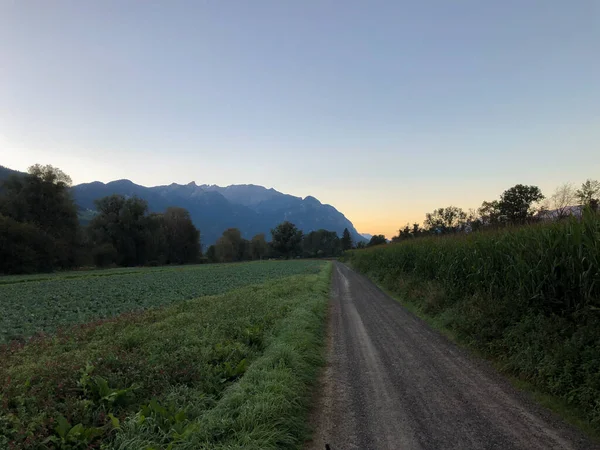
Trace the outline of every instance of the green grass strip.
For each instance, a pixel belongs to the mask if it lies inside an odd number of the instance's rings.
[[[264,353],[252,363],[243,377],[229,388],[215,407],[205,412],[186,425],[190,431],[184,439],[176,440],[153,425],[139,424],[139,414],[128,419],[110,448],[122,450],[133,448],[164,448],[168,445],[178,449],[231,449],[235,448],[256,449],[290,449],[301,448],[310,431],[308,427],[308,414],[312,393],[320,368],[324,362],[324,338],[331,270],[329,263],[318,276],[302,277],[302,286],[286,281],[286,288],[276,283],[264,289],[273,292],[280,290],[294,290],[292,294],[297,305],[280,325],[270,340]],[[194,404],[202,401],[202,394],[192,390],[176,400],[178,407],[194,409]]]
[[[111,320],[72,328],[62,334],[34,339],[26,344],[0,345],[0,448],[89,448],[102,444],[102,448],[132,449],[213,448],[300,448],[308,434],[307,415],[313,386],[324,355],[324,333],[331,268],[330,264],[323,264],[318,273],[291,276],[237,289],[220,295],[195,299],[160,309],[120,316]]]

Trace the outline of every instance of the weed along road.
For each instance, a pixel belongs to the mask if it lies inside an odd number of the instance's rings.
[[[309,448],[324,449],[328,445],[333,450],[364,449],[528,449],[594,449],[599,448],[578,432],[516,390],[484,361],[479,361],[451,343],[380,290],[365,277],[336,262],[333,269],[331,315],[328,362],[314,420],[317,428]]]

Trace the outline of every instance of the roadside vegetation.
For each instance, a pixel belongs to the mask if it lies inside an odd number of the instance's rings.
[[[330,275],[330,263],[294,262],[234,265],[238,274],[247,274],[246,282],[264,269],[263,284],[232,289],[237,284],[224,282],[223,294],[179,301],[166,307],[128,313],[109,319],[66,328],[53,335],[35,337],[27,342],[13,341],[0,347],[0,448],[19,449],[57,448],[156,449],[239,448],[300,448],[307,434],[306,421],[313,385],[323,358],[323,340]],[[191,284],[196,276],[212,283],[211,277],[219,275],[218,271],[191,270],[162,272],[150,269],[164,283],[170,275],[174,281],[155,295],[162,297],[177,286],[177,278],[181,273]],[[134,274],[122,276],[63,278],[48,283],[126,282]],[[25,286],[28,290],[41,281],[7,284],[3,287]],[[275,266],[287,277],[268,281]],[[129,287],[121,284],[125,296]],[[114,299],[115,306],[126,299]],[[183,297],[194,294],[192,288]]]
[[[391,243],[400,242],[417,238],[475,232],[512,226],[529,225],[541,222],[561,220],[571,217],[580,217],[586,207],[598,212],[600,201],[600,181],[587,179],[577,190],[571,183],[566,183],[557,187],[549,197],[545,197],[537,186],[533,186],[518,184],[504,191],[497,200],[483,201],[479,208],[466,211],[459,207],[453,206],[442,207],[425,214],[425,219],[422,227],[419,223],[407,224],[398,231],[398,235],[391,237]],[[388,243],[383,235],[374,236],[369,243],[357,245],[358,249]]]
[[[429,236],[418,239],[406,239],[399,243],[348,252],[346,258],[354,268],[368,275],[412,306],[418,313],[430,318],[460,341],[495,360],[503,370],[529,383],[541,392],[553,395],[579,411],[579,415],[596,431],[600,431],[600,215],[589,206],[581,219],[569,218],[554,222],[438,237]]]

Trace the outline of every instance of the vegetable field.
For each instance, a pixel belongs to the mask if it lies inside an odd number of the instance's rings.
[[[38,310],[45,321],[34,322],[52,327],[110,315],[112,319],[68,326],[55,333],[0,345],[0,449],[153,449],[300,448],[307,435],[307,416],[316,375],[323,361],[324,329],[328,299],[330,268],[328,263],[291,261],[144,270],[135,272],[115,271],[55,276],[50,280],[15,278],[0,288],[12,294],[1,301],[15,305],[20,297]],[[59,299],[60,308],[54,308],[52,298]],[[69,320],[55,320],[63,313]],[[197,296],[221,291],[219,295]],[[116,316],[116,310],[129,312]]]
[[[74,324],[82,324],[93,320],[109,318],[127,312],[162,306],[206,295],[214,295],[236,288],[296,274],[318,273],[323,263],[316,261],[267,261],[243,264],[186,266],[136,269],[119,269],[104,271],[72,272],[52,275],[11,276],[0,278],[0,306],[2,310],[0,317],[0,343],[31,336],[36,333],[51,333],[62,327]]]

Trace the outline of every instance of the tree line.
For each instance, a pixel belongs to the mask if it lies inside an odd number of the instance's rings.
[[[0,184],[0,273],[23,273],[44,272],[93,265],[101,267],[114,266],[181,264],[197,262],[201,256],[200,233],[193,224],[188,212],[181,208],[169,208],[162,214],[150,213],[145,200],[114,195],[96,200],[97,213],[85,228],[79,224],[78,209],[70,193],[71,178],[59,169],[49,166],[34,165],[30,167],[27,174],[11,175]]]
[[[353,246],[351,236],[347,228],[340,239],[335,231],[319,230],[305,234],[290,222],[283,222],[272,230],[269,243],[264,234],[258,234],[249,240],[243,239],[240,229],[232,228],[226,230],[216,243],[208,248],[206,255],[202,254],[200,231],[194,226],[188,210],[172,206],[162,213],[151,213],[145,200],[136,197],[128,198],[121,195],[113,195],[95,200],[96,213],[87,226],[82,226],[78,218],[78,209],[70,193],[71,178],[59,169],[49,165],[34,165],[24,174],[12,175],[0,183],[0,274],[44,272],[90,266],[104,267],[179,264],[257,260],[268,258],[335,257]]]
[[[546,198],[538,186],[518,184],[504,191],[497,200],[483,202],[479,208],[466,211],[459,207],[453,206],[443,207],[426,214],[425,220],[422,227],[419,223],[407,224],[399,230],[398,235],[392,238],[392,242],[396,242],[423,236],[476,231],[488,228],[494,228],[509,225],[521,225],[549,219],[560,220],[572,215],[580,215],[583,209],[588,208],[597,211],[599,206],[600,198],[600,181],[587,179],[577,190],[570,182],[559,186],[550,197]],[[366,246],[387,243],[382,235],[376,237],[378,242],[371,242]]]
[[[267,258],[312,258],[337,257],[345,250],[352,248],[352,240],[349,230],[345,229],[341,238],[335,232],[322,229],[305,234],[289,221],[284,221],[271,231],[271,241],[267,242],[265,234],[258,234],[249,240],[243,238],[239,229],[235,228],[226,229],[216,243],[208,248],[206,254],[208,262],[232,262],[252,260],[261,260]]]

